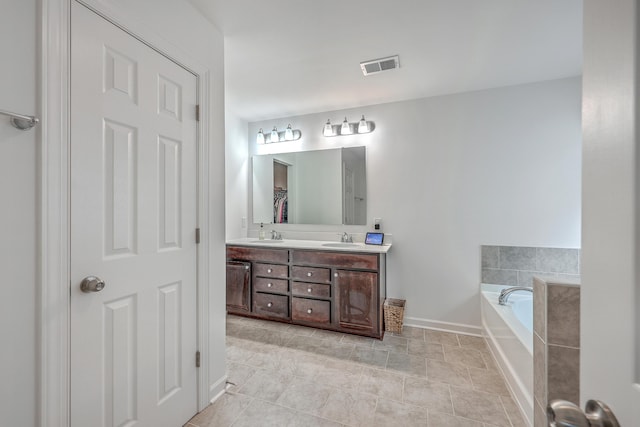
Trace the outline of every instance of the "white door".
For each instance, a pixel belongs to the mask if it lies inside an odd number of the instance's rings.
[[[71,93],[71,427],[104,426],[181,426],[197,411],[196,326],[196,247],[195,238],[197,203],[196,183],[197,127],[195,112],[198,78],[114,25],[78,3],[72,1]],[[86,276],[97,276],[105,282],[104,290],[84,293],[79,286]]]
[[[638,110],[640,95],[638,55],[638,0],[621,0],[613,2],[584,0],[583,140],[583,205],[581,315],[581,402],[583,409],[588,399],[598,399],[609,405],[623,427],[640,427],[640,232],[640,152]]]

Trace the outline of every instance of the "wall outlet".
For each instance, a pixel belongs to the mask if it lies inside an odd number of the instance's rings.
[[[374,229],[376,230],[380,230],[381,228],[381,226],[382,218],[374,218]]]

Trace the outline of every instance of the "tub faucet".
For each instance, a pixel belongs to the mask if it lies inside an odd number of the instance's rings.
[[[515,286],[517,287],[512,287],[503,289],[500,294],[499,296],[498,303],[501,305],[505,305],[511,293],[512,293],[516,291],[528,291],[533,293],[533,288],[529,287],[523,287]]]

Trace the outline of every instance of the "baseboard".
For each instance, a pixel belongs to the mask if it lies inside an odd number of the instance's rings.
[[[209,390],[209,399],[210,403],[212,403],[222,396],[225,392],[225,388],[227,380],[227,376],[225,375],[214,383],[210,385]]]
[[[455,333],[476,336],[482,336],[482,328],[478,326],[433,320],[410,317],[404,317],[404,325],[409,326]]]

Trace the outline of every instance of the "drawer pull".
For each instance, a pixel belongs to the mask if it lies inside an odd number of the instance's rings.
[[[268,283],[267,286],[268,287],[272,287],[272,283]]]
[[[338,277],[340,275],[337,273],[338,272],[334,273],[334,277]]]
[[[249,270],[249,266],[245,266],[245,270]]]
[[[267,268],[267,273],[271,273],[272,271],[272,270],[270,267],[268,270]]]
[[[309,277],[310,277],[314,274],[312,272],[308,272],[307,275]]]
[[[312,291],[311,287],[310,289],[309,287],[307,290],[308,293],[311,293]]]
[[[273,304],[270,302],[267,304],[267,307],[270,307],[268,308],[272,307]]]
[[[310,307],[307,311],[308,314],[312,314],[312,310]]]

